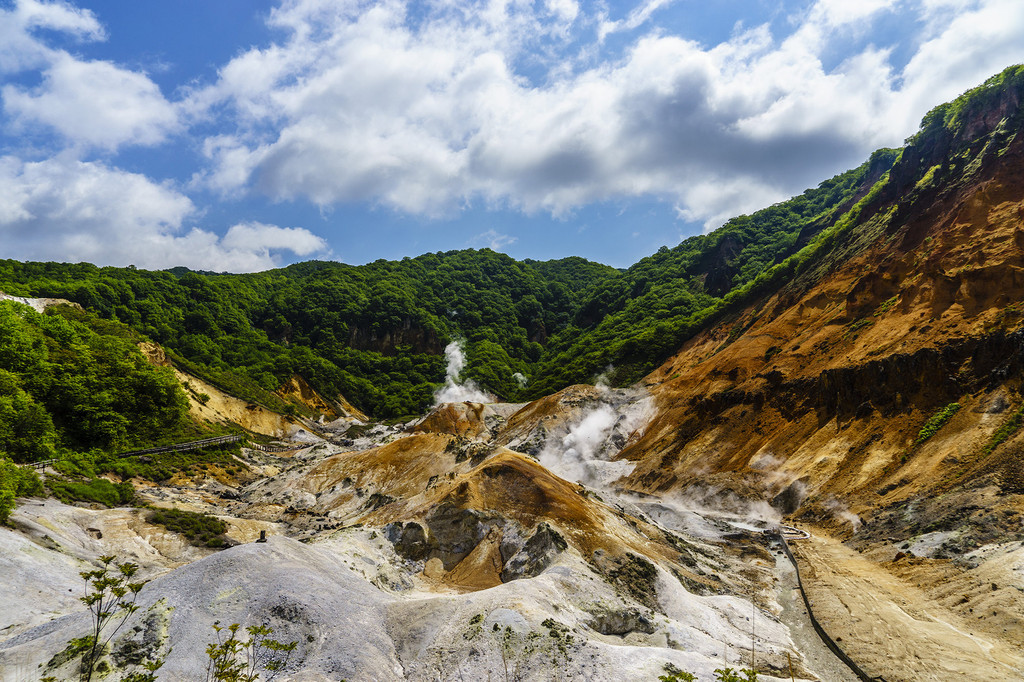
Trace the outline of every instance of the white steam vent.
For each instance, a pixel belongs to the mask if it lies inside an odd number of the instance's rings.
[[[460,378],[466,363],[466,359],[464,351],[464,342],[459,338],[449,343],[445,349],[447,364],[445,384],[434,393],[434,407],[444,403],[467,402],[489,403],[494,402],[494,398],[482,390],[471,379],[460,383]]]
[[[606,489],[616,480],[629,474],[635,463],[627,461],[614,461],[614,457],[628,439],[644,429],[653,414],[652,400],[648,397],[638,398],[613,389],[602,388],[602,401],[585,410],[570,426],[565,436],[550,438],[538,455],[538,460],[548,469],[564,479],[600,489]]]

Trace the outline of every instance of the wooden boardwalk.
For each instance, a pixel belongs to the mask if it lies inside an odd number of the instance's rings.
[[[172,445],[155,447],[125,452],[114,455],[117,459],[170,452],[189,451],[244,440],[245,436],[235,435],[227,435]],[[312,444],[281,446],[267,445],[250,442],[249,447],[258,450],[271,453],[303,449],[311,446]],[[58,459],[50,459],[21,465],[41,470],[59,461]]]
[[[170,452],[189,451],[243,440],[244,436],[234,435],[227,435],[172,445],[130,451],[116,454],[115,458],[124,458]],[[33,468],[42,469],[59,461],[55,458],[27,464]]]

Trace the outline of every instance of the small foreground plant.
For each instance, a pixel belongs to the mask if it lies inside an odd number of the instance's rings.
[[[101,556],[102,568],[79,573],[86,582],[86,596],[79,598],[89,609],[92,619],[91,632],[86,636],[69,641],[69,650],[73,657],[81,655],[80,681],[91,682],[93,674],[109,668],[101,659],[107,645],[131,614],[139,609],[135,602],[145,582],[131,582],[138,570],[138,565],[130,562],[117,562],[114,556]],[[151,675],[162,665],[161,661],[152,663]],[[103,638],[110,625],[115,627]],[[143,676],[137,682],[143,682],[148,679]]]
[[[738,672],[731,668],[715,669],[715,678],[716,682],[757,682],[757,671],[750,669],[743,669]],[[697,676],[691,673],[683,671],[672,664],[666,664],[665,668],[667,673],[658,677],[659,682],[696,682]]]
[[[147,672],[135,672],[124,678],[121,682],[156,682],[157,678],[156,672],[165,662],[161,659],[153,661],[146,661],[142,663],[142,666]]]
[[[268,625],[246,627],[250,639],[243,641],[238,636],[239,624],[233,624],[223,628],[218,620],[213,626],[217,634],[217,642],[208,645],[206,651],[209,658],[206,682],[256,682],[259,678],[259,669],[271,673],[267,680],[272,680],[277,673],[284,669],[291,654],[297,646],[296,640],[286,644],[268,637],[274,632]],[[222,633],[227,632],[226,638]]]

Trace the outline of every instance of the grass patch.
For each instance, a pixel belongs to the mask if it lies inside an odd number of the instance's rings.
[[[961,406],[958,402],[954,402],[947,405],[929,419],[920,431],[914,444],[918,445],[926,441],[934,435],[960,410]]]
[[[66,476],[73,477],[93,478],[106,473],[113,474],[122,479],[139,478],[155,482],[167,482],[177,471],[188,472],[207,468],[212,465],[218,465],[226,469],[241,466],[234,456],[240,453],[241,443],[234,442],[197,450],[163,453],[124,458],[98,450],[82,453],[69,453],[60,461],[54,464],[55,469]]]
[[[629,553],[612,568],[607,573],[612,583],[638,602],[652,609],[656,607],[657,592],[656,588],[657,570],[651,562],[640,556]]]
[[[875,318],[884,314],[895,306],[899,299],[899,295],[898,294],[881,303],[873,314]]]
[[[990,454],[997,447],[1008,439],[1019,430],[1024,422],[1024,404],[1022,404],[996,431],[984,448],[984,454]]]
[[[147,516],[148,523],[161,525],[169,530],[180,534],[187,538],[192,545],[200,547],[220,548],[228,545],[223,536],[227,529],[227,524],[219,519],[210,515],[175,509],[156,509]]]
[[[74,481],[51,476],[47,478],[46,484],[53,496],[66,504],[70,504],[77,501],[94,502],[110,507],[121,506],[129,504],[135,499],[134,487],[128,482],[115,484],[104,478],[94,477],[87,481]]]
[[[849,323],[847,330],[844,335],[844,338],[855,337],[862,330],[874,324],[875,320],[872,318],[862,318]]]

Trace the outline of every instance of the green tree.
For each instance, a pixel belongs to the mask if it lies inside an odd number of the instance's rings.
[[[17,466],[10,461],[0,452],[0,524],[6,523],[15,506],[15,498],[17,497],[42,493],[42,486],[38,476],[33,471]]]
[[[80,681],[89,682],[101,666],[101,659],[111,639],[124,624],[130,615],[139,609],[135,602],[145,582],[131,582],[138,570],[138,565],[130,562],[117,562],[113,556],[101,556],[101,568],[79,574],[86,582],[87,594],[80,599],[89,609],[92,619],[91,631],[87,636],[72,641],[73,648],[81,652],[81,662]]]
[[[236,623],[223,628],[218,621],[214,623],[213,627],[217,634],[217,641],[208,645],[206,651],[209,660],[207,670],[207,682],[254,682],[259,679],[261,670],[270,673],[268,680],[272,680],[276,674],[284,669],[291,654],[298,644],[294,641],[286,644],[270,638],[273,631],[268,625],[246,627],[249,638],[243,641],[238,635],[240,625]]]

